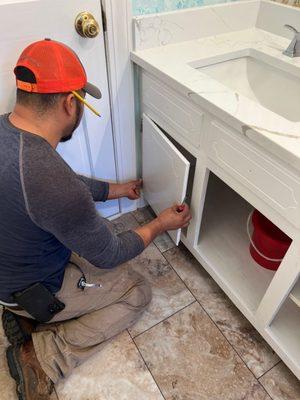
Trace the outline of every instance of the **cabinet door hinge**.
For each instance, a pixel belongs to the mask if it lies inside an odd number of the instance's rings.
[[[105,11],[104,10],[102,5],[102,19],[103,31],[106,32],[107,32],[107,20]]]

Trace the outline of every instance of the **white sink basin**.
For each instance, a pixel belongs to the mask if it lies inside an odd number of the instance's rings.
[[[195,68],[218,81],[238,94],[240,94],[258,103],[262,106],[279,115],[291,121],[296,122],[300,121],[300,79],[299,68],[253,49],[245,49],[245,50],[233,53],[226,54],[190,64]]]

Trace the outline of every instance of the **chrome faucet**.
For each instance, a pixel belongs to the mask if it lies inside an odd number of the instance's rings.
[[[283,54],[289,57],[299,57],[300,55],[300,33],[292,26],[287,24],[283,26],[290,30],[294,33],[294,37],[291,42],[287,49],[284,52],[283,50]]]

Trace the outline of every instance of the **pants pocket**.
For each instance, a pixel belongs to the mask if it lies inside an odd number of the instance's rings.
[[[57,291],[56,296],[62,303],[64,299],[75,296],[82,292],[82,290],[78,287],[78,283],[83,274],[77,266],[70,262],[66,267],[63,281],[62,286],[58,292]]]

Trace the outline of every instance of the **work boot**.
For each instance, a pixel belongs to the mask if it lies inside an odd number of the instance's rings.
[[[4,309],[2,315],[2,321],[4,332],[8,340],[13,346],[22,344],[31,339],[31,334],[35,329],[38,323],[32,319],[23,317],[16,314],[12,312],[7,309]]]
[[[49,400],[54,388],[54,384],[42,369],[37,359],[32,340],[31,340],[20,346],[11,346],[7,349],[6,353],[10,374],[16,382],[18,399],[21,400]]]

